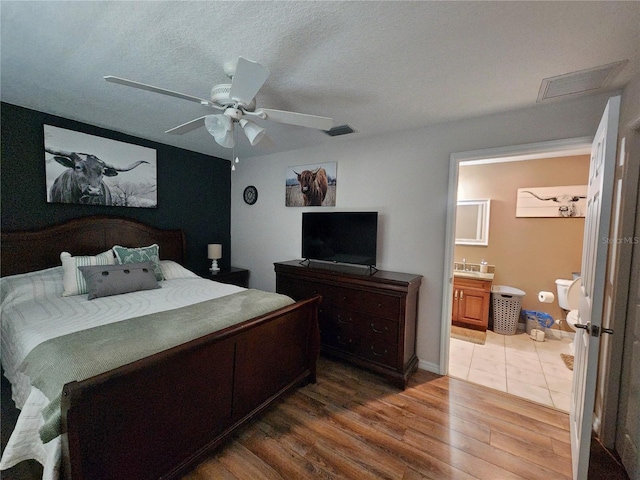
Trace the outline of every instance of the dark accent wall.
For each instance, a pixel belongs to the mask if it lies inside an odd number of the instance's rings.
[[[185,232],[187,248],[186,266],[194,271],[206,269],[210,262],[207,258],[206,244],[220,242],[223,246],[222,268],[229,266],[230,252],[230,202],[231,174],[229,161],[161,144],[109,130],[9,104],[1,103],[1,117],[0,198],[1,228],[5,230],[29,230],[51,225],[73,218],[96,215],[107,215],[131,218],[160,228],[181,229]],[[51,125],[155,149],[157,154],[158,207],[153,209],[46,203],[43,124]]]

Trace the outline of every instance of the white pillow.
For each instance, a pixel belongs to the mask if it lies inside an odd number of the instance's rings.
[[[199,276],[177,263],[173,261],[167,260],[160,260],[160,266],[165,280],[184,278],[200,278]]]
[[[19,303],[39,301],[58,298],[62,295],[63,289],[63,270],[61,266],[58,266],[42,270],[0,278],[0,305],[3,310]]]
[[[112,249],[95,256],[79,256],[73,257],[69,252],[63,252],[60,254],[63,270],[63,282],[64,290],[61,296],[72,296],[87,293],[87,285],[84,277],[78,268],[80,266],[105,265],[116,265],[115,259]]]

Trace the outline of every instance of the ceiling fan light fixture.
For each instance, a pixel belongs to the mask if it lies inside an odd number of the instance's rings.
[[[218,84],[212,87],[210,100],[114,76],[105,76],[104,79],[109,82],[197,103],[212,109],[223,112],[223,114],[201,116],[164,132],[173,135],[182,135],[204,126],[213,137],[218,144],[226,148],[233,148],[237,142],[234,133],[235,128],[234,124],[239,123],[251,145],[255,146],[265,135],[265,128],[243,119],[244,114],[283,124],[326,131],[330,135],[334,122],[332,118],[280,110],[262,108],[256,110],[256,95],[262,87],[269,75],[269,70],[259,63],[239,57],[237,63],[225,64],[225,72],[231,79],[231,83]]]
[[[232,148],[235,144],[233,136],[233,124],[231,120],[224,115],[209,115],[205,117],[205,126],[208,131],[214,138],[218,144],[226,148]]]
[[[258,125],[243,118],[239,122],[242,128],[245,135],[249,140],[251,145],[254,146],[265,136],[266,130]]]

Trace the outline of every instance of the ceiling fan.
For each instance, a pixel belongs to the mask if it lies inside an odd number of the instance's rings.
[[[234,130],[236,123],[240,126],[253,147],[265,136],[266,130],[245,117],[256,117],[281,123],[329,131],[333,125],[332,118],[264,108],[256,109],[255,96],[265,82],[270,73],[268,69],[258,63],[239,57],[236,66],[225,64],[225,72],[233,81],[229,84],[220,84],[213,87],[211,93],[211,100],[204,99],[114,76],[104,76],[106,81],[191,101],[220,111],[223,113],[206,115],[195,119],[166,131],[165,133],[181,135],[203,126],[208,130],[218,144],[227,148],[235,147]]]

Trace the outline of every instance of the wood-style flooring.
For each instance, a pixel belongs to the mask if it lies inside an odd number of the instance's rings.
[[[412,377],[408,388],[404,392],[389,385],[380,377],[336,361],[320,358],[318,372],[318,382],[304,387],[288,395],[246,426],[182,480],[245,479],[277,479],[294,480],[311,478],[382,479],[519,479],[565,479],[571,476],[568,418],[566,413],[458,379],[418,371]],[[597,442],[592,442],[589,480],[628,480],[618,461]],[[19,414],[10,398],[10,386],[2,377],[2,450]],[[42,468],[34,461],[27,461],[0,473],[2,480],[36,480],[42,477]]]
[[[389,385],[380,377],[336,361],[321,358],[318,367],[318,382],[301,388],[276,404],[240,431],[220,449],[191,472],[183,480],[238,479],[302,479],[306,478],[393,479],[571,479],[571,467],[568,414],[461,380],[420,371],[413,375],[407,389],[402,391]]]

